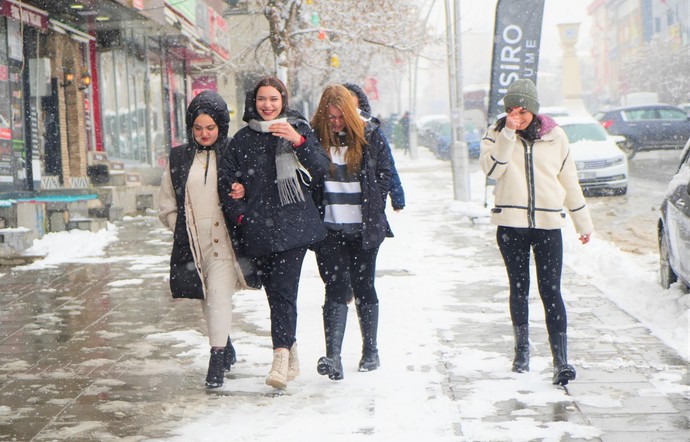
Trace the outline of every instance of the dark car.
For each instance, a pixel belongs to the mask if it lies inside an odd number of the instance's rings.
[[[690,138],[685,144],[681,157],[680,165],[677,172],[672,179],[667,189],[666,195],[661,207],[661,213],[658,225],[658,231],[660,258],[660,281],[663,288],[668,289],[670,285],[679,280],[687,287],[690,287],[690,142]]]
[[[660,104],[653,105],[642,105],[616,108],[597,112],[594,116],[611,135],[619,135],[625,137],[625,141],[621,142],[621,147],[631,160],[637,152],[642,151],[661,149],[678,149],[690,135],[690,118],[682,109],[672,106]]]
[[[418,137],[419,143],[430,149],[438,158],[447,160],[450,159],[451,131],[451,127],[450,118],[446,115],[431,115],[433,116],[422,117],[418,122]],[[481,135],[478,129],[469,121],[465,121],[464,140],[468,147],[468,158],[479,158],[479,149]]]

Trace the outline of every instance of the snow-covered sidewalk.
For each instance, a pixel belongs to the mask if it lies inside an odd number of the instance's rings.
[[[311,252],[305,261],[299,299],[298,337],[302,374],[282,393],[263,384],[271,362],[268,308],[263,290],[236,293],[234,338],[239,359],[220,390],[206,391],[203,383],[209,353],[198,304],[168,301],[166,263],[172,237],[151,218],[128,219],[118,228],[142,249],[130,252],[116,241],[106,252],[60,258],[60,247],[48,247],[49,259],[26,268],[38,276],[59,273],[69,261],[72,274],[90,273],[93,265],[108,266],[110,271],[99,274],[98,293],[82,295],[81,308],[70,307],[69,293],[58,292],[73,317],[89,316],[88,306],[106,309],[100,320],[91,320],[75,338],[95,334],[101,341],[83,337],[82,364],[91,368],[79,394],[55,393],[52,402],[63,407],[35,440],[268,441],[375,441],[682,440],[688,435],[688,317],[690,298],[677,286],[664,293],[656,282],[656,261],[653,256],[631,256],[598,239],[583,247],[571,230],[565,229],[566,265],[563,287],[569,315],[570,357],[579,374],[566,390],[550,385],[550,354],[544,328],[543,311],[534,283],[530,312],[532,353],[531,372],[519,375],[511,372],[512,332],[507,305],[507,280],[484,202],[484,179],[478,171],[471,174],[472,203],[453,202],[449,165],[420,148],[420,159],[396,158],[406,192],[407,206],[401,213],[388,213],[396,237],[385,241],[379,254],[377,288],[381,304],[379,339],[382,368],[369,374],[356,372],[362,344],[355,312],[351,307],[343,351],[345,379],[336,383],[316,374],[316,360],[325,353],[322,320],[323,287]],[[33,357],[18,352],[0,366],[5,391],[21,383]],[[11,425],[32,412],[31,402],[17,405],[0,399],[0,425]],[[59,329],[60,314],[36,317],[49,337]],[[53,372],[54,368],[32,374],[33,383],[68,376],[68,370]],[[97,356],[92,346],[118,346],[116,356]],[[95,234],[92,244],[113,242],[112,232]],[[99,410],[99,418],[82,413],[84,400]],[[62,361],[74,358],[54,350],[49,356]],[[3,281],[21,271],[3,275]]]

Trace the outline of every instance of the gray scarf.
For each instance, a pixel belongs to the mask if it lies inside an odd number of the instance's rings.
[[[289,204],[305,200],[297,173],[297,169],[304,170],[303,166],[299,162],[290,141],[284,138],[279,137],[276,148],[275,156],[275,160],[277,176],[277,182],[280,200],[283,206]],[[251,129],[257,132],[269,133],[261,127],[260,120],[252,119],[247,123]],[[299,119],[292,117],[288,117],[288,123],[294,126]]]

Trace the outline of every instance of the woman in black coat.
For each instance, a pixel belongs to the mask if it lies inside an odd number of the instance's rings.
[[[340,354],[346,324],[348,294],[353,291],[363,339],[362,357],[359,363],[359,371],[373,371],[380,365],[377,344],[379,304],[374,284],[377,253],[380,245],[390,231],[385,213],[385,203],[389,189],[391,156],[385,140],[376,126],[364,121],[360,116],[348,89],[340,85],[331,85],[324,90],[312,124],[319,140],[333,164],[324,179],[322,197],[322,214],[329,234],[316,248],[316,256],[320,274],[325,286],[325,299],[323,315],[326,344],[326,356],[318,360],[317,371],[333,380],[343,379],[343,371]]]
[[[271,314],[271,332],[273,344],[273,365],[265,383],[276,388],[284,388],[299,372],[296,347],[297,295],[302,262],[309,246],[323,240],[326,232],[311,194],[310,183],[321,179],[328,170],[329,160],[317,141],[307,121],[297,112],[289,109],[286,86],[278,78],[268,77],[261,80],[247,96],[243,120],[249,124],[238,131],[230,144],[230,153],[220,165],[221,191],[224,211],[234,224],[243,251],[247,255],[255,258],[261,280],[266,291]],[[243,186],[246,196],[239,201],[230,197],[231,185],[236,182]]]

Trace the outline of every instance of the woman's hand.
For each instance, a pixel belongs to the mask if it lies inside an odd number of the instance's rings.
[[[240,199],[244,198],[245,194],[245,189],[243,185],[237,182],[236,182],[231,185],[231,191],[229,194],[230,197],[234,199]]]
[[[583,245],[588,243],[590,241],[591,233],[587,233],[589,234],[581,234],[579,238],[579,239]]]
[[[506,119],[506,128],[513,130],[518,130],[521,125],[523,120],[520,115],[521,107],[515,107],[507,114]]]
[[[277,122],[269,126],[269,131],[275,136],[287,139],[289,141],[293,144],[297,144],[300,143],[302,137],[295,129],[292,125],[286,122]]]

